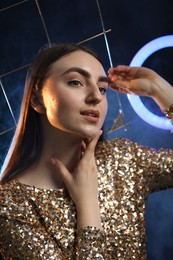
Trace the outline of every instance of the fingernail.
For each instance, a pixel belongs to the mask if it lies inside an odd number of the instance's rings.
[[[56,160],[52,158],[51,158],[50,162],[54,165],[56,164]]]

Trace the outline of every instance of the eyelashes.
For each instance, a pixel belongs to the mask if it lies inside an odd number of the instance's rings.
[[[72,81],[68,81],[68,85],[74,87],[83,87],[84,85],[78,80],[70,80]],[[99,87],[98,85],[98,88],[100,92],[102,95],[106,94],[108,86],[107,88],[107,86],[105,87]]]
[[[77,80],[72,80],[68,82],[68,85],[73,86],[78,86],[76,87],[80,86],[83,86],[81,82]]]
[[[104,95],[105,93],[106,95],[107,89],[108,88],[101,87],[99,87],[99,89],[100,93]]]

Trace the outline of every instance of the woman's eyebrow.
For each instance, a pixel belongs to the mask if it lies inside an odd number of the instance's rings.
[[[68,74],[68,73],[72,72],[76,72],[87,78],[90,78],[91,76],[91,74],[87,71],[81,68],[77,67],[72,67],[66,70],[66,71],[61,74],[62,75]],[[98,80],[100,82],[104,82],[109,83],[109,81],[107,77],[105,76],[100,76]]]
[[[101,82],[109,83],[109,79],[105,76],[100,76],[98,81]]]

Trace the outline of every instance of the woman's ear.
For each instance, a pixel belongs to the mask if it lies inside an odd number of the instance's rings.
[[[41,97],[38,96],[38,92],[37,94],[35,88],[32,92],[31,97],[30,104],[32,108],[36,111],[41,114],[44,114],[45,112],[45,108],[43,102],[42,103]]]

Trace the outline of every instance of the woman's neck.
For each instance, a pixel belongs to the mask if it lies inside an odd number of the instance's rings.
[[[43,147],[39,159],[30,167],[23,172],[18,178],[19,181],[26,184],[35,186],[41,188],[50,189],[48,188],[54,189],[63,188],[64,184],[59,175],[54,168],[50,161],[51,158],[56,158],[62,161],[68,170],[72,172],[81,158],[81,150],[82,138],[77,138],[70,134],[57,130],[49,134],[43,135]]]

